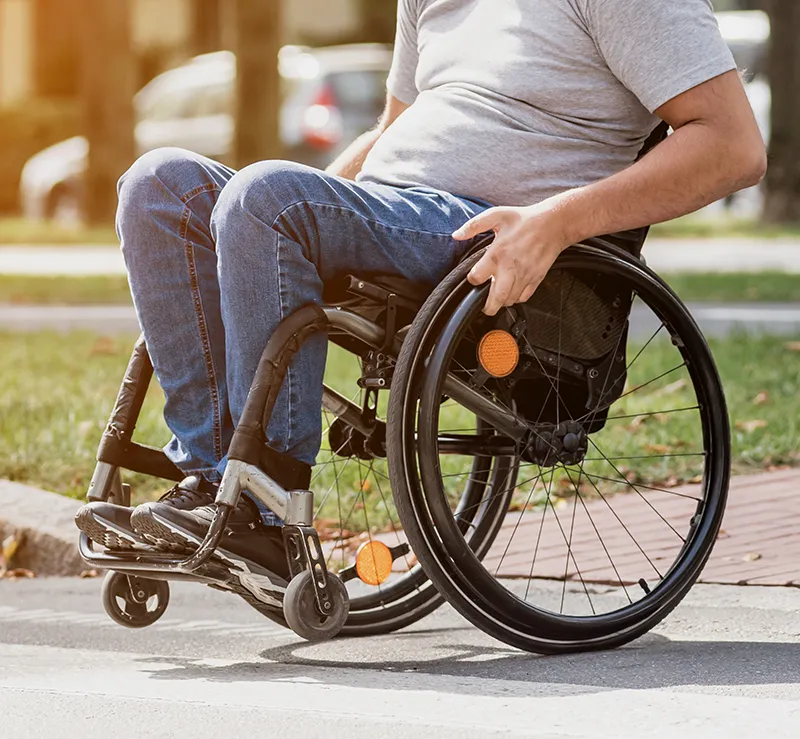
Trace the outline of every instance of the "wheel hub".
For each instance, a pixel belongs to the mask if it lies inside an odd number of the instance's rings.
[[[575,421],[571,420],[555,424],[538,424],[532,429],[523,455],[526,460],[542,467],[552,467],[557,464],[572,465],[578,464],[585,458],[588,447],[588,436],[582,425]]]

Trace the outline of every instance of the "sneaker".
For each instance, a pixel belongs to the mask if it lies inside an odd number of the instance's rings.
[[[167,493],[158,502],[141,504],[132,513],[131,522],[135,531],[159,548],[171,551],[193,551],[205,537],[216,513],[215,499],[217,487],[202,479],[193,477],[186,479]],[[265,526],[255,502],[242,494],[236,508],[232,511],[224,537],[218,548],[218,555],[225,560],[248,560],[288,580],[289,569],[280,526]]]
[[[82,507],[75,516],[76,526],[97,544],[111,550],[129,550],[146,543],[134,530],[131,521],[132,508],[104,502],[92,502]]]
[[[164,549],[185,549],[185,540],[177,538],[165,523],[161,523],[162,519],[171,522],[175,519],[178,523],[191,524],[194,520],[187,512],[213,504],[217,491],[217,487],[200,476],[189,476],[174,486],[157,501],[141,504],[134,509],[131,518],[131,524],[136,532],[150,542]],[[206,534],[202,532],[201,538]]]

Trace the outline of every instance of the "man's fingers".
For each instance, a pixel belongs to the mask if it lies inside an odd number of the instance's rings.
[[[521,303],[525,303],[530,300],[538,286],[539,285],[534,284],[530,284],[526,287],[525,287],[520,296],[518,302]]]
[[[504,270],[495,276],[492,283],[484,310],[485,315],[494,316],[507,302],[509,298],[514,292],[515,275],[510,271]]]
[[[500,224],[501,209],[497,208],[491,208],[473,218],[452,234],[453,238],[457,240],[467,240],[476,236],[482,233],[490,231]]]
[[[497,269],[497,263],[494,257],[494,251],[490,248],[484,255],[473,267],[470,271],[467,277],[468,281],[473,285],[479,285],[483,284],[491,278],[495,273]]]

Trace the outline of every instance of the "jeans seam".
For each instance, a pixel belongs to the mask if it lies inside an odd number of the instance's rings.
[[[192,214],[187,198],[180,224],[180,237],[184,243],[185,253],[189,270],[190,284],[203,352],[212,405],[214,450],[218,459],[222,458],[222,428],[219,394],[217,383],[217,378],[210,346],[207,324],[203,308],[194,256],[194,244],[187,238],[188,226]],[[214,188],[207,188],[199,192],[207,192]]]
[[[216,190],[216,191],[221,192],[221,188],[215,183],[205,183],[194,188],[183,195],[180,199],[183,204],[186,205],[195,197],[202,194]]]
[[[346,212],[360,219],[365,222],[381,227],[389,231],[395,231],[419,234],[424,234],[428,236],[446,237],[452,239],[452,233],[404,227],[387,224],[378,219],[372,218],[365,216],[352,207],[335,205],[328,203],[322,203],[306,199],[302,199],[284,207],[274,219],[270,227],[275,231],[278,222],[288,211],[299,206],[306,205],[310,205],[323,208],[328,208],[342,212]]]
[[[293,426],[292,399],[292,379],[293,373],[291,367],[288,367],[286,375],[287,389],[287,422],[285,448],[279,451],[285,451],[291,448],[291,443]],[[280,321],[282,322],[285,314],[284,305],[281,250],[282,248],[282,234],[277,234],[277,252],[276,256],[277,266],[278,299],[280,314]]]

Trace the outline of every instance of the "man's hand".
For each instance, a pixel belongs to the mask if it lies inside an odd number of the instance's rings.
[[[552,199],[531,207],[506,207],[492,208],[477,216],[454,233],[453,237],[458,240],[466,240],[488,231],[495,232],[495,239],[481,259],[468,274],[468,281],[474,285],[480,285],[492,278],[492,284],[484,311],[488,315],[495,315],[503,306],[509,306],[529,300],[559,255],[571,243],[563,227],[557,199]]]

